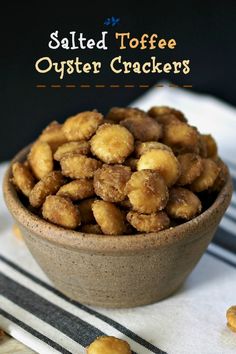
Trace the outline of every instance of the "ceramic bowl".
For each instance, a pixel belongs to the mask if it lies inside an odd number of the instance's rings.
[[[50,223],[31,213],[22,203],[15,189],[10,181],[11,175],[11,165],[5,174],[4,183],[4,197],[9,210],[22,232],[26,245],[42,269],[57,289],[69,297],[82,303],[96,306],[117,308],[137,306],[156,302],[167,297],[177,290],[196,265],[211,241],[221,219],[230,202],[232,191],[232,183],[229,175],[227,182],[215,200],[207,210],[192,220],[161,232],[155,233],[119,236],[105,236],[89,234],[68,230]],[[29,150],[29,146],[18,153],[12,162],[24,160]]]

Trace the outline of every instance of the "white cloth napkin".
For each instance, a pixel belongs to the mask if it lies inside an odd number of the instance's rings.
[[[31,256],[24,243],[14,237],[12,231],[13,221],[5,205],[1,194],[0,199],[0,327],[14,337],[39,353],[66,353],[83,354],[85,346],[102,333],[115,336],[127,340],[130,344],[134,353],[143,354],[157,353],[180,354],[236,354],[236,334],[229,331],[226,325],[225,313],[228,307],[236,303],[236,254],[214,244],[211,244],[195,269],[182,287],[174,296],[155,304],[132,309],[101,309],[85,306],[71,301],[54,289],[52,285]],[[197,126],[203,132],[211,132],[219,143],[220,153],[230,164],[232,174],[236,179],[236,109],[211,97],[166,86],[162,88],[154,88],[131,105],[146,109],[153,105],[169,105],[183,110],[191,123]],[[233,241],[236,234],[236,198],[234,194],[232,203],[218,230],[219,238],[231,237]],[[0,179],[2,179],[7,164],[1,164],[0,169]]]

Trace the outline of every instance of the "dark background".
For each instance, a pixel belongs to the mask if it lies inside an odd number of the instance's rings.
[[[41,75],[34,70],[35,61],[40,57],[49,56],[54,60],[65,60],[78,56],[84,61],[97,60],[103,62],[103,68],[109,67],[109,60],[120,53],[125,59],[143,61],[152,55],[164,62],[187,59],[191,59],[191,73],[187,75],[135,75],[117,76],[108,69],[98,76],[90,75],[72,75],[63,80],[63,84],[79,84],[83,83],[104,84],[153,84],[162,79],[167,79],[176,84],[192,84],[194,90],[209,93],[236,105],[236,71],[235,67],[236,49],[235,43],[236,13],[236,1],[201,1],[172,1],[116,2],[68,1],[61,4],[57,2],[14,2],[1,8],[1,61],[0,65],[1,101],[0,160],[10,159],[19,149],[34,139],[45,125],[55,119],[61,122],[68,116],[82,110],[96,108],[104,113],[112,106],[126,105],[146,90],[138,88],[128,89],[63,89],[36,89],[35,84],[62,84],[56,74]],[[159,37],[176,39],[178,45],[174,51],[149,51],[131,50],[122,53],[118,52],[116,41],[108,41],[109,51],[89,50],[78,51],[52,50],[48,49],[49,34],[57,29],[65,37],[72,29],[99,40],[101,31],[106,30],[110,32],[109,38],[112,38],[112,32],[131,32],[134,36],[144,33],[157,33]],[[111,16],[120,17],[120,25],[112,29],[103,25],[104,19]]]

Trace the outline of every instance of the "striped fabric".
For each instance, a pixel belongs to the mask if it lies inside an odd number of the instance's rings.
[[[220,227],[217,231],[214,238],[214,243],[215,243],[224,248],[235,253],[236,253],[236,164],[235,164],[228,160],[226,160],[227,163],[230,169],[231,177],[232,175],[233,186],[234,190],[232,198],[231,203],[226,212],[225,216],[222,221],[220,225]]]
[[[98,336],[103,334],[112,335],[126,340],[130,343],[133,353],[142,354],[158,353],[179,354],[199,353],[204,354],[232,354],[236,352],[236,336],[227,329],[225,323],[225,312],[228,307],[236,303],[236,157],[234,153],[236,144],[234,135],[236,131],[236,115],[234,109],[211,98],[183,92],[181,90],[164,88],[160,90],[154,89],[133,105],[146,108],[154,104],[170,104],[185,111],[191,122],[196,125],[203,131],[211,131],[219,142],[221,154],[228,162],[234,182],[234,193],[231,204],[216,233],[214,240],[191,275],[180,290],[173,296],[159,303],[133,309],[118,310],[98,309],[83,305],[69,299],[54,288],[38,266],[22,242],[15,239],[12,234],[12,220],[4,204],[2,196],[0,196],[0,326],[14,337],[23,342],[38,353],[69,353],[80,354],[85,353],[84,348]],[[7,164],[1,164],[0,169],[1,181]],[[202,118],[205,111],[204,121]]]
[[[62,353],[77,353],[92,342],[97,337],[103,335],[107,332],[105,329],[111,328],[114,335],[118,336],[122,335],[126,339],[138,349],[140,353],[155,353],[160,354],[164,352],[129,329],[112,319],[93,309],[73,301],[69,299],[47,283],[25,270],[15,263],[3,256],[0,256],[1,269],[0,278],[1,289],[0,292],[0,303],[2,308],[0,314],[7,319],[39,339],[53,349]],[[21,321],[14,315],[19,312],[29,320],[30,324]],[[40,332],[36,330],[38,325],[41,327]]]

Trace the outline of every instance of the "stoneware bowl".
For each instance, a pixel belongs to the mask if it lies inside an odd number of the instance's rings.
[[[82,303],[98,306],[119,308],[136,306],[153,303],[165,298],[175,292],[193,269],[208,246],[225,211],[230,202],[232,191],[232,186],[230,177],[212,205],[202,214],[190,221],[167,230],[156,233],[134,235],[130,236],[105,236],[89,234],[64,229],[48,222],[33,214],[23,205],[10,181],[11,175],[11,166],[6,173],[4,181],[4,196],[8,208],[22,232],[25,242],[33,256],[56,288],[69,297]],[[12,162],[24,160],[29,149],[29,146],[18,153]]]

